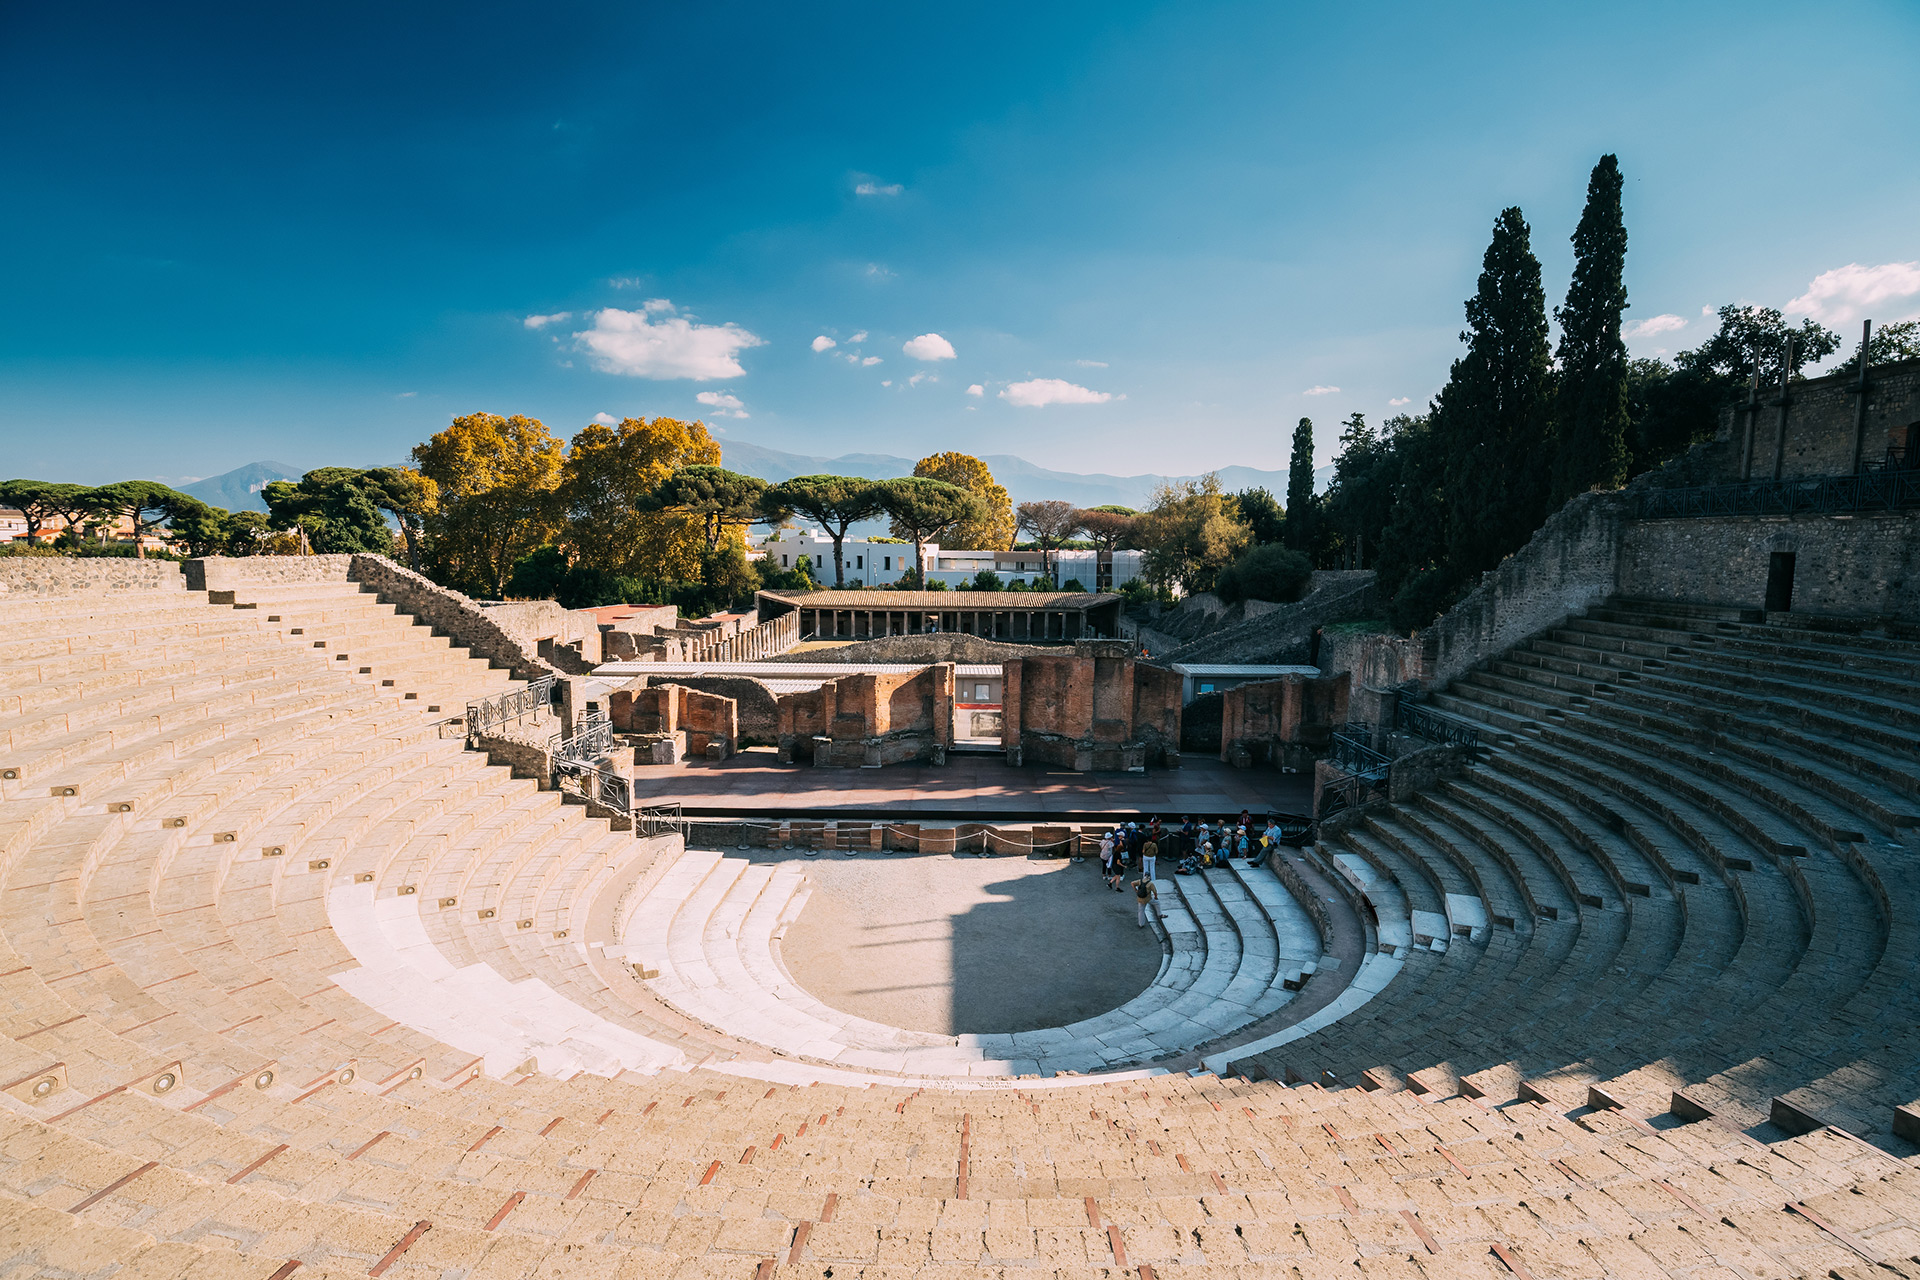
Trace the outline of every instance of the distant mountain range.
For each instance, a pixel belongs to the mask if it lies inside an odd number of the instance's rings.
[[[179,490],[208,504],[228,510],[251,510],[264,512],[268,509],[260,493],[267,483],[280,480],[297,481],[304,472],[288,465],[270,461],[261,461],[248,464],[227,473],[178,486]]]
[[[1127,476],[1059,471],[1040,467],[1014,455],[981,455],[997,481],[1008,489],[1012,502],[1056,499],[1070,501],[1080,506],[1123,505],[1142,510],[1149,505],[1151,494],[1162,483],[1200,479],[1199,475],[1168,476],[1151,473]],[[832,458],[793,454],[742,441],[722,440],[723,464],[729,469],[774,482],[805,474],[854,474],[876,480],[912,475],[914,459],[882,454],[851,454]],[[1229,493],[1264,486],[1284,503],[1288,473],[1231,465],[1216,471],[1221,484]],[[1333,476],[1332,466],[1315,469],[1315,489],[1323,489]]]
[[[1151,473],[1128,476],[1050,470],[1013,455],[982,455],[983,460],[1014,502],[1059,499],[1084,507],[1119,504],[1143,510],[1149,503],[1153,490],[1163,483],[1200,479],[1200,475],[1166,476]],[[913,474],[914,459],[885,454],[851,454],[832,458],[789,453],[742,441],[722,440],[724,466],[774,483],[804,474],[844,474],[884,480]],[[185,493],[227,510],[266,510],[260,491],[273,480],[298,480],[303,471],[278,462],[262,461],[178,487]],[[1284,503],[1288,473],[1229,465],[1215,473],[1228,493],[1264,486]],[[1325,489],[1334,469],[1328,465],[1315,470],[1315,490]]]

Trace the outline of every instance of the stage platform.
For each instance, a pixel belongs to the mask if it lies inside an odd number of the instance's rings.
[[[1117,817],[1157,815],[1177,823],[1184,814],[1215,819],[1249,809],[1257,816],[1269,812],[1305,813],[1311,803],[1311,775],[1286,775],[1269,768],[1235,769],[1211,757],[1185,755],[1179,769],[1151,769],[1143,773],[1111,772],[1082,773],[1044,766],[1010,767],[999,754],[951,754],[946,765],[905,764],[872,769],[780,764],[773,748],[751,748],[720,764],[697,761],[671,766],[639,766],[634,783],[635,803],[645,807],[678,804],[688,817],[874,817],[880,812],[917,821],[1102,821]]]

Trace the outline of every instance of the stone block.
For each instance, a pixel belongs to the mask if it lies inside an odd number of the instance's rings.
[[[1768,1120],[1777,1128],[1796,1136],[1808,1133],[1825,1127],[1826,1122],[1813,1113],[1782,1097],[1771,1098]]]

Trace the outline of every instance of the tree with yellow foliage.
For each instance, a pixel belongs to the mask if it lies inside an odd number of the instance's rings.
[[[460,417],[411,452],[420,474],[437,489],[437,500],[425,515],[426,567],[435,580],[475,595],[501,598],[516,561],[555,537],[563,515],[559,492],[566,460],[564,443],[535,418],[477,413]]]
[[[948,547],[969,550],[1005,550],[1012,546],[1015,530],[1015,515],[1007,490],[996,482],[987,466],[978,458],[950,450],[921,459],[915,466],[913,476],[946,481],[975,494],[983,504],[985,518],[956,525],[944,534]],[[896,523],[892,531],[895,537],[908,538],[914,536]]]
[[[564,541],[574,566],[658,583],[698,580],[707,546],[703,519],[688,514],[648,509],[659,486],[680,467],[719,465],[722,451],[703,423],[663,417],[625,419],[616,425],[592,423],[574,436],[565,468],[563,494],[567,523]]]

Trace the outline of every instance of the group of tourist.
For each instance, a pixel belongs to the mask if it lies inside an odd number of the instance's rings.
[[[1099,855],[1105,885],[1118,893],[1132,870],[1140,872],[1133,884],[1137,902],[1137,925],[1145,928],[1150,905],[1157,900],[1157,864],[1162,855],[1175,862],[1177,874],[1196,874],[1240,857],[1247,866],[1258,866],[1282,839],[1278,818],[1268,815],[1257,821],[1244,808],[1237,819],[1224,817],[1216,824],[1186,816],[1179,828],[1164,827],[1157,815],[1144,822],[1120,823],[1100,838]],[[1073,861],[1085,861],[1078,854]]]

